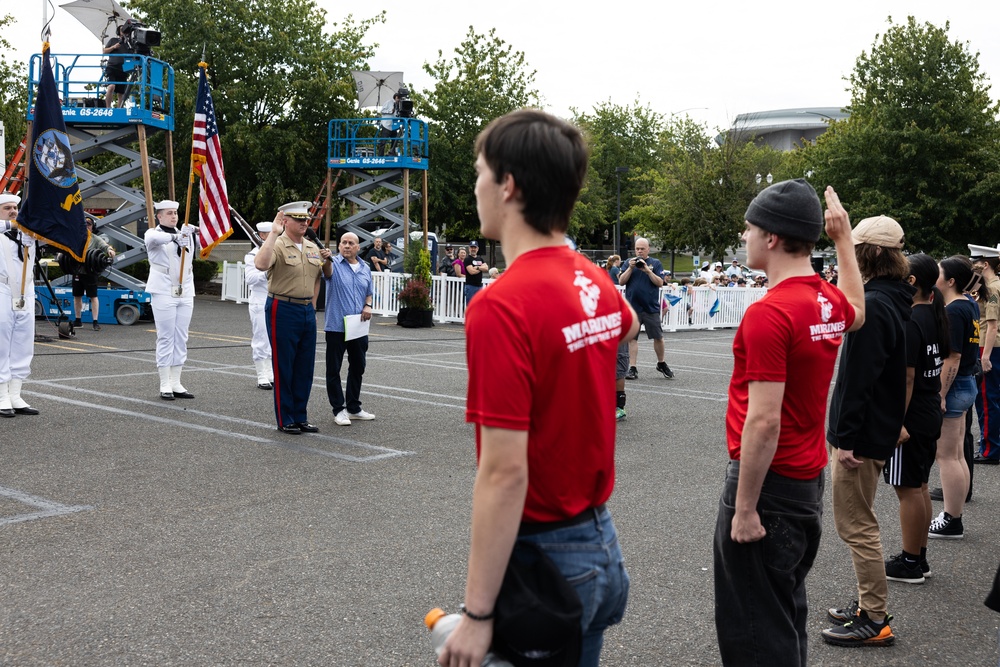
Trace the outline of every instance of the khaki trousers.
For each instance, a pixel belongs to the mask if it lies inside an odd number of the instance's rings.
[[[831,449],[831,482],[835,525],[839,536],[850,549],[857,580],[859,607],[871,615],[884,616],[887,612],[887,601],[888,589],[878,521],[874,509],[875,496],[885,461],[858,457],[863,463],[857,468],[850,471],[836,461],[837,449]]]

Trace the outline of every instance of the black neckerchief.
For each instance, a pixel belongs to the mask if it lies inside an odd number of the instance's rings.
[[[176,227],[166,227],[162,225],[158,225],[159,229],[170,234],[177,235],[178,231]],[[179,258],[182,254],[182,250],[179,241],[177,244],[177,254]],[[174,242],[178,241],[175,237]]]
[[[24,251],[23,253],[24,246],[21,241],[17,229],[12,228],[3,233],[4,235],[17,245],[18,260],[24,263]]]

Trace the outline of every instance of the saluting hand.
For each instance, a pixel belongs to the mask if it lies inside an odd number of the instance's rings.
[[[278,211],[273,221],[272,226],[272,236],[276,238],[278,236],[284,231],[284,214],[280,211]]]

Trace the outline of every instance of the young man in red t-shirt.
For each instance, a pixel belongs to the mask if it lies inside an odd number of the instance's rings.
[[[468,373],[467,420],[476,425],[478,468],[473,495],[471,543],[463,618],[449,638],[439,659],[441,665],[479,666],[492,641],[494,605],[515,541],[530,541],[542,547],[562,572],[595,571],[597,575],[573,582],[583,604],[581,665],[598,665],[604,629],[622,619],[629,587],[613,522],[605,506],[614,485],[615,399],[608,389],[615,374],[617,345],[637,333],[637,317],[603,270],[565,245],[565,230],[587,170],[587,148],[578,129],[541,111],[524,109],[494,120],[476,140],[477,206],[483,237],[500,241],[509,268],[472,301],[466,315]]]
[[[748,308],[733,342],[734,360],[726,422],[730,462],[720,504],[714,543],[716,629],[724,665],[768,664],[806,665],[806,602],[805,579],[817,553],[821,531],[823,471],[827,463],[824,430],[827,395],[843,333],[860,328],[864,321],[864,290],[854,253],[849,218],[832,188],[827,188],[826,232],[836,245],[841,273],[839,288],[826,283],[812,268],[809,255],[822,230],[824,213],[814,188],[802,179],[770,185],[755,198],[745,214],[747,266],[766,272],[770,287],[766,296]]]

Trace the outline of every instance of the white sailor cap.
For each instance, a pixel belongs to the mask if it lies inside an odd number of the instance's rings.
[[[169,200],[163,200],[154,204],[154,208],[156,211],[167,210],[177,210],[179,207],[179,203],[175,201]]]
[[[2,193],[0,196],[0,205],[13,203],[18,205],[22,199],[18,196],[13,194],[6,193]]]
[[[972,244],[968,244],[969,252],[971,258],[993,258],[1000,257],[1000,252],[999,248],[983,246]]]
[[[272,231],[273,223],[269,221],[263,221],[256,224],[256,228],[259,233],[269,233]]]
[[[309,211],[311,203],[307,201],[298,201],[288,203],[278,208],[278,210],[287,216],[295,218],[307,218],[309,215]]]

